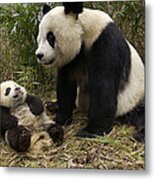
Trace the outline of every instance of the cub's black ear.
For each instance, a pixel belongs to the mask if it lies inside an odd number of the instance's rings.
[[[70,14],[68,13],[72,12],[78,15],[78,14],[83,12],[83,2],[65,2],[63,3],[65,10],[64,8],[65,14]]]
[[[43,15],[44,15],[51,10],[50,6],[49,6],[46,4],[43,5],[43,11],[42,9]]]

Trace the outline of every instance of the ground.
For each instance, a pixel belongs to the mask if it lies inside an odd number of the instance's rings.
[[[111,133],[103,137],[99,137],[92,139],[87,139],[77,138],[75,135],[77,131],[86,125],[86,116],[79,113],[75,113],[73,117],[73,123],[65,128],[64,126],[65,136],[64,141],[62,145],[58,146],[54,144],[48,149],[44,149],[40,152],[34,151],[36,152],[17,153],[8,147],[3,140],[0,140],[0,166],[19,167],[40,167],[45,168],[49,167],[54,168],[79,168],[86,169],[86,168],[93,169],[91,168],[100,169],[123,169],[130,170],[128,169],[138,170],[142,170],[145,168],[144,155],[144,144],[136,141],[132,136],[134,132],[134,128],[128,125],[115,125]]]

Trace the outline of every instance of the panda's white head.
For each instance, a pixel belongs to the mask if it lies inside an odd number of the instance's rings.
[[[38,48],[36,51],[36,57],[38,58],[38,62],[42,64],[44,66],[55,66],[60,67],[70,62],[79,52],[81,48],[83,31],[78,19],[78,14],[82,12],[83,9],[82,4],[74,4],[74,6],[70,5],[70,3],[64,3],[64,7],[60,6],[52,9],[50,9],[50,7],[46,5],[43,7],[43,13],[44,15],[39,26],[39,33],[37,39],[38,44]]]
[[[9,81],[5,81],[0,84],[0,105],[6,107],[10,108],[18,105],[24,103],[27,95],[27,93],[24,87],[23,87],[19,85],[13,81],[11,80],[7,80]]]

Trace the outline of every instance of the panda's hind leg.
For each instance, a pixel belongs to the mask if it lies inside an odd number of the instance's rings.
[[[132,121],[131,119],[131,123],[134,127],[135,125],[136,133],[134,134],[134,138],[138,141],[143,142],[145,142],[145,110],[144,105],[143,107],[139,107],[139,110],[137,110],[137,115],[136,113],[135,119],[134,117]]]
[[[48,127],[47,131],[50,137],[52,138],[53,142],[57,144],[57,145],[61,145],[63,143],[64,137],[64,131],[62,127],[63,126],[61,126],[57,124],[52,124]]]
[[[143,142],[145,141],[145,106],[144,99],[139,103],[140,104],[131,111],[125,115],[121,116],[116,119],[116,122],[118,122],[122,124],[130,124],[134,126],[136,130],[136,132],[133,137],[138,141]]]
[[[11,148],[18,152],[25,152],[29,149],[31,142],[31,135],[29,131],[23,126],[18,126],[16,127],[15,127],[7,131],[6,132],[5,137],[5,141],[6,141],[8,145],[10,145]]]

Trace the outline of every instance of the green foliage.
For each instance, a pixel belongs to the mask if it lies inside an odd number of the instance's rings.
[[[37,63],[35,55],[35,51],[37,47],[36,39],[38,32],[38,28],[39,22],[41,18],[41,10],[42,4],[35,3],[23,4],[1,4],[0,7],[0,32],[1,36],[0,41],[0,81],[8,79],[13,79],[35,93],[41,93],[49,91],[55,88],[55,69],[51,68],[50,69],[46,69],[42,67]],[[143,1],[111,2],[85,2],[84,6],[95,9],[99,9],[104,11],[108,13],[114,20],[123,33],[126,38],[134,45],[144,60],[144,19],[145,21],[144,12],[144,1]],[[53,7],[61,3],[48,3]]]
[[[36,37],[38,29],[38,15],[40,11],[40,4],[6,4],[1,6],[1,18],[3,34],[7,39],[8,37],[9,44],[11,47],[16,49],[16,53],[18,54],[18,58],[20,59],[20,63],[24,65],[35,65],[34,57],[34,53],[36,48]],[[21,51],[19,53],[18,49],[19,50]]]
[[[41,17],[41,8],[42,4],[1,4],[0,9],[1,13],[0,20],[2,22],[0,26],[0,30],[2,37],[0,44],[2,48],[2,62],[0,67],[1,77],[0,81],[7,79],[12,79],[16,80],[19,84],[25,85],[26,88],[30,90],[41,90],[40,87],[44,85],[50,87],[50,84],[45,84],[50,81],[52,82],[54,70],[52,69],[45,70],[44,68],[38,65],[35,55],[35,51],[37,47],[36,38],[38,33],[38,29],[39,21]],[[51,84],[53,87],[54,89],[54,85]]]

